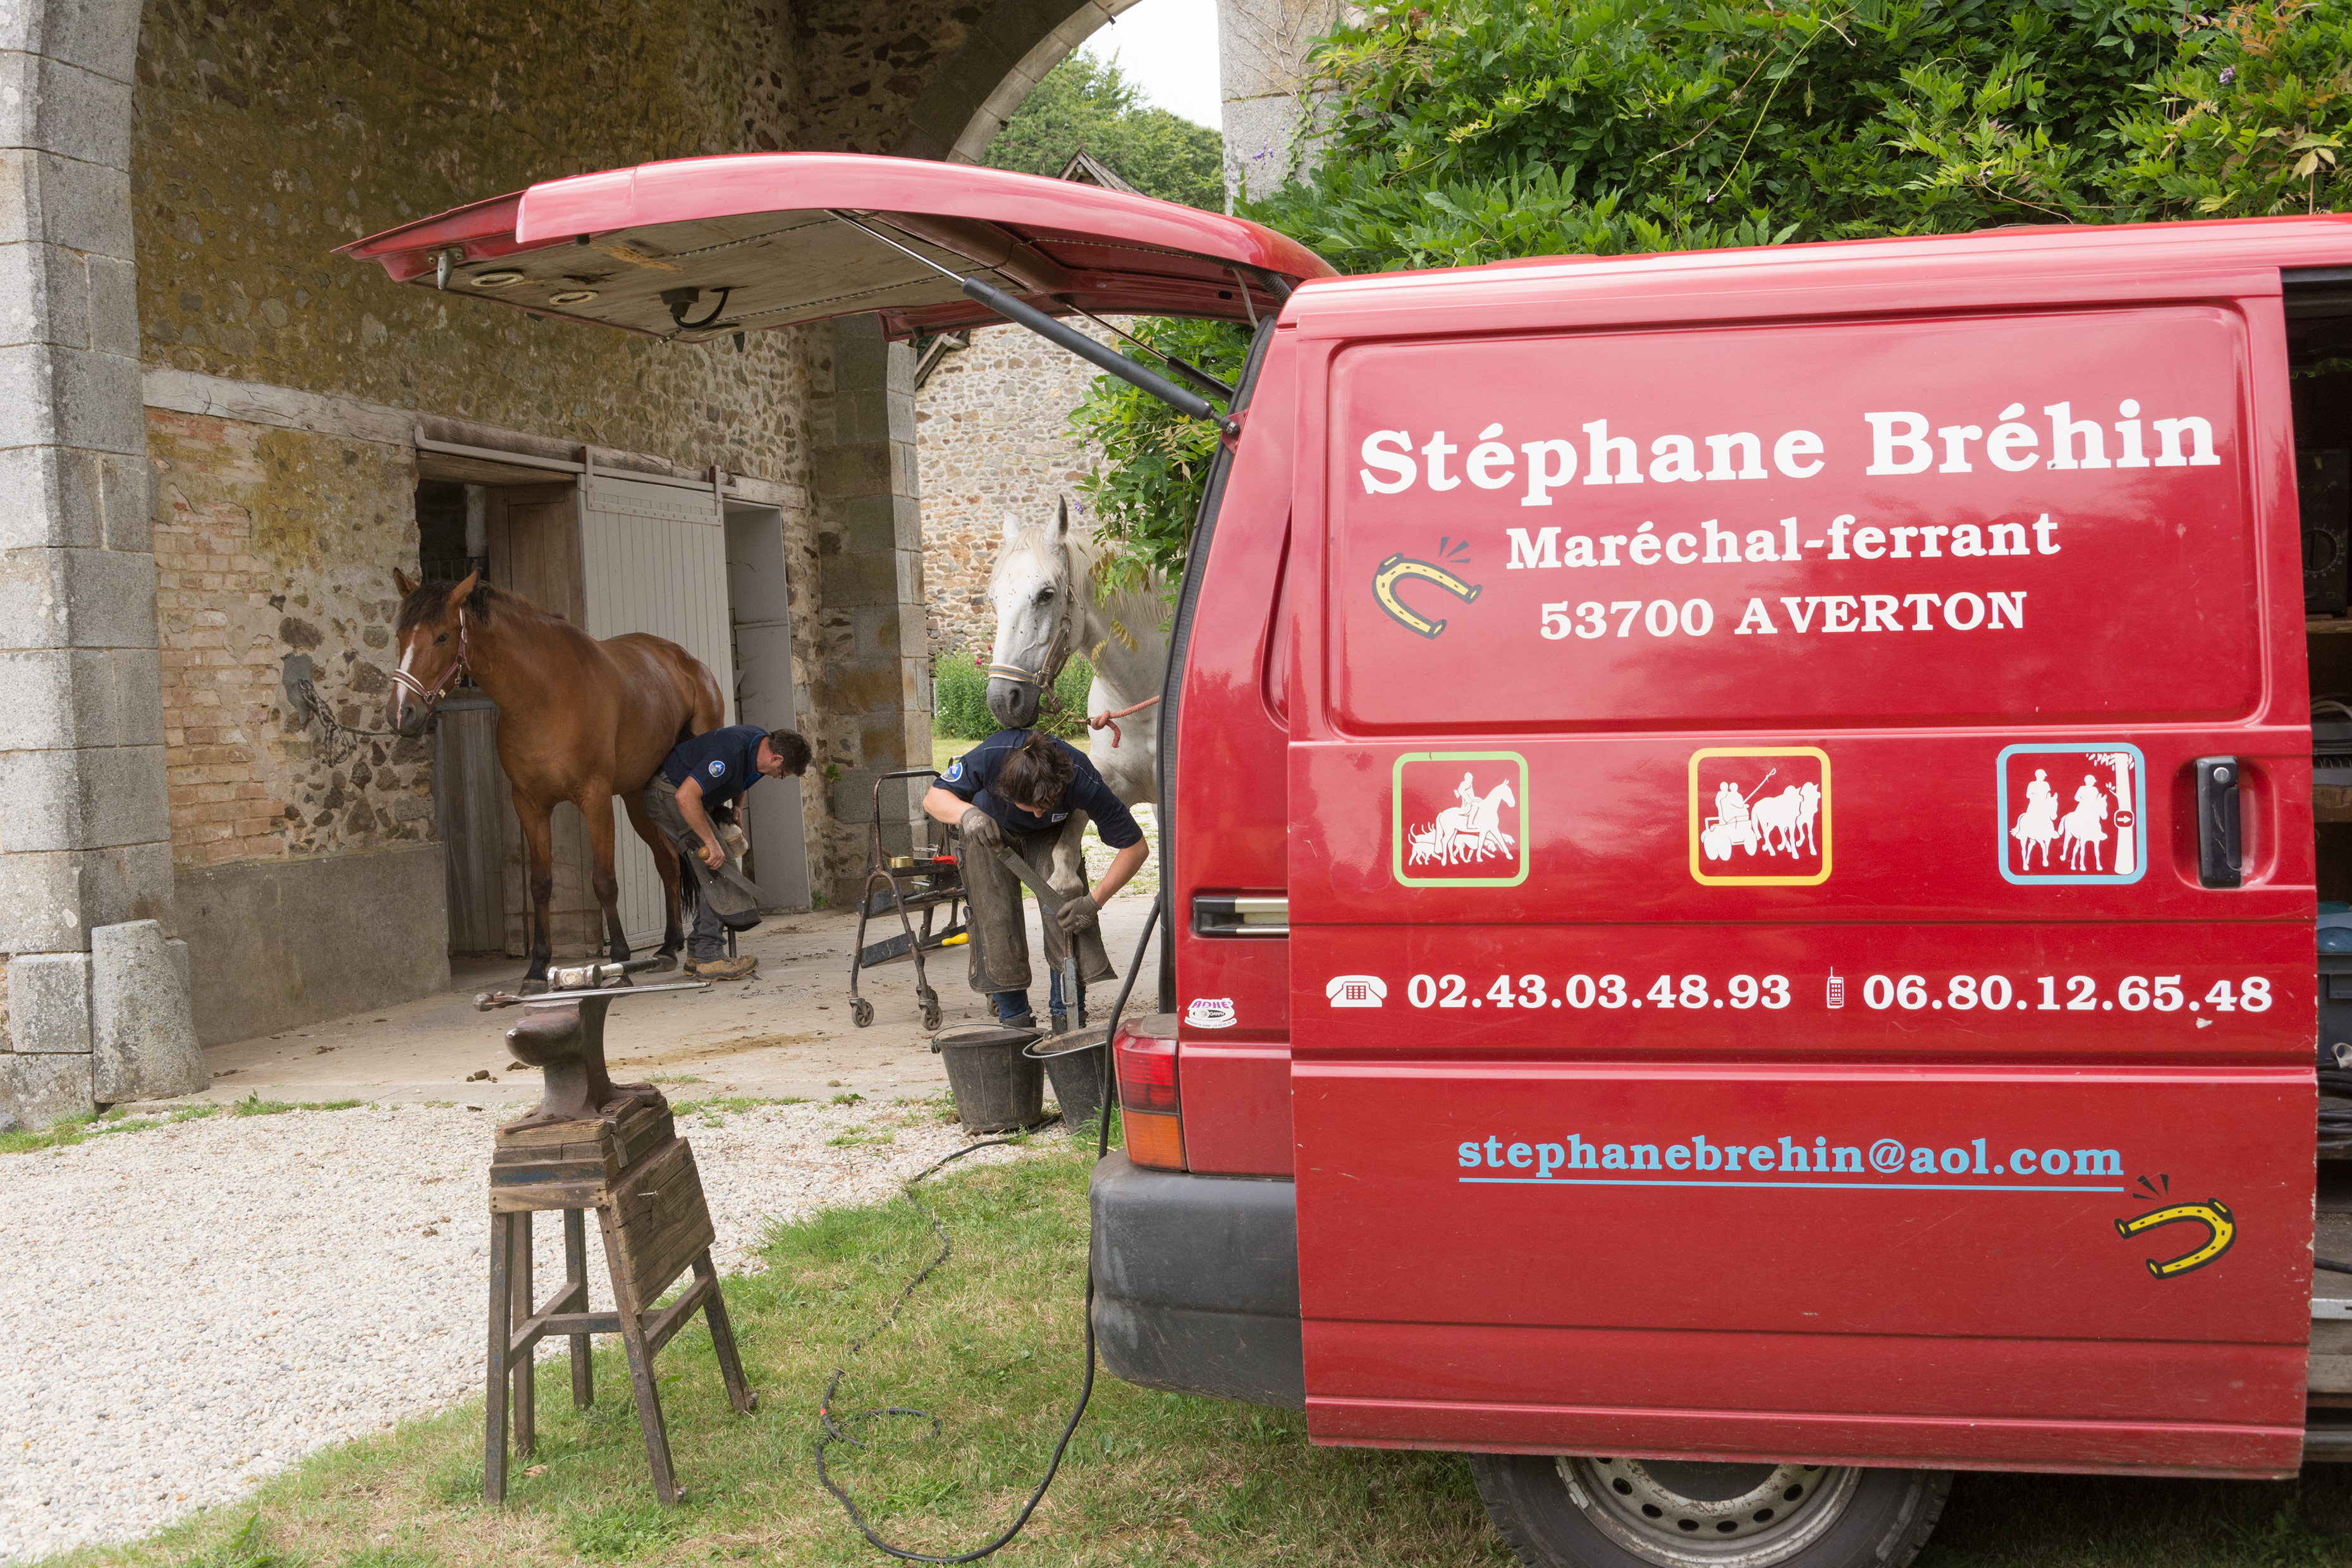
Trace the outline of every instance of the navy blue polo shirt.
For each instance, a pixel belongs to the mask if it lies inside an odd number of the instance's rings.
[[[714,805],[734,798],[761,778],[756,763],[757,748],[768,732],[755,726],[737,725],[710,731],[678,743],[663,763],[663,773],[675,785],[682,784],[689,775],[700,783],[704,805]]]
[[[1112,793],[1087,757],[1065,742],[1055,741],[1076,763],[1075,773],[1060,809],[1042,817],[997,795],[991,787],[1006,757],[1024,744],[1030,731],[1005,729],[987,738],[952,763],[937,780],[940,786],[981,808],[1010,832],[1026,834],[1044,832],[1064,822],[1074,810],[1083,811],[1094,821],[1103,843],[1117,850],[1139,843],[1143,835],[1124,804]]]

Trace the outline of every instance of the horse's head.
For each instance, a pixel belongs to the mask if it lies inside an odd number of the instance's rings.
[[[399,660],[387,709],[388,725],[402,736],[421,734],[441,694],[464,676],[467,650],[469,609],[478,611],[478,572],[452,588],[416,585],[395,569],[394,580],[403,597],[394,631]]]
[[[1517,804],[1515,795],[1508,781],[1505,780],[1497,784],[1487,798],[1503,805],[1516,807]]]
[[[1028,729],[1037,718],[1045,688],[1071,650],[1082,606],[1075,600],[1080,585],[1072,581],[1066,545],[1069,530],[1068,502],[1063,499],[1055,523],[1026,528],[1015,515],[1006,514],[1003,542],[992,578],[991,597],[998,617],[987,690],[988,708],[1000,723],[1014,729]]]

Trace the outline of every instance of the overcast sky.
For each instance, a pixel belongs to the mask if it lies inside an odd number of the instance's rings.
[[[1095,34],[1082,48],[1100,58],[1116,58],[1125,74],[1140,86],[1149,102],[1211,128],[1221,128],[1215,0],[1141,0]]]

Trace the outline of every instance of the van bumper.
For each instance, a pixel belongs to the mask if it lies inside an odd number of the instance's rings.
[[[1091,1260],[1097,1288],[1092,1319],[1105,1367],[1122,1380],[1155,1389],[1298,1409],[1305,1404],[1294,1183],[1288,1180],[1208,1176],[1138,1168],[1118,1152],[1098,1163],[1090,1180]]]

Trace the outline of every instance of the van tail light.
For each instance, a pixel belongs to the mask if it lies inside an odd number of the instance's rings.
[[[1177,1040],[1129,1033],[1123,1027],[1114,1042],[1114,1055],[1127,1155],[1136,1165],[1170,1170],[1185,1169],[1178,1090]]]

